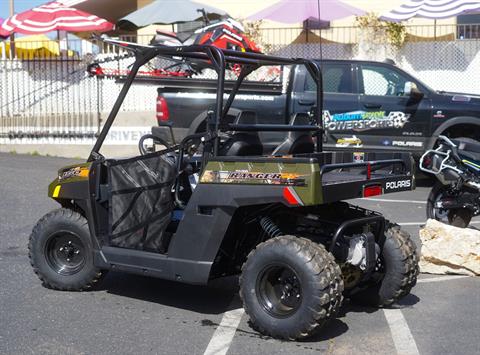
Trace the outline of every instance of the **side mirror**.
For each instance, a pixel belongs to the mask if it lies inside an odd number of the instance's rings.
[[[408,82],[405,83],[404,90],[404,95],[407,96],[408,96],[415,100],[421,100],[419,99],[423,98],[423,94],[418,88],[416,84],[416,83],[408,81]]]

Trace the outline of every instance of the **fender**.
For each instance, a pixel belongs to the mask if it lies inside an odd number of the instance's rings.
[[[465,124],[477,125],[480,129],[480,118],[476,117],[466,116],[462,116],[449,119],[438,127],[434,132],[430,138],[427,145],[426,150],[432,149],[439,136],[447,129],[456,125]]]
[[[59,170],[57,178],[50,183],[48,190],[48,196],[56,201],[61,200],[84,200],[89,199],[89,178],[92,165],[91,163],[82,163],[64,167]]]
[[[197,133],[199,133],[198,130],[202,123],[206,121],[208,111],[205,111],[201,113],[192,121],[188,130],[187,135],[191,135]],[[241,110],[234,108],[230,108],[227,114],[228,115],[234,116],[236,117],[241,111]]]

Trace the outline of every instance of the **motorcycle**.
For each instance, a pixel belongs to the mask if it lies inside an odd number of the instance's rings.
[[[439,136],[439,144],[437,148],[425,152],[421,157],[419,166],[422,171],[435,175],[438,180],[433,187],[429,195],[427,203],[427,217],[442,221],[454,226],[463,228],[467,227],[474,216],[480,215],[480,143],[470,138],[462,138],[450,139],[444,136]]]
[[[193,45],[211,45],[223,49],[236,50],[244,52],[252,52],[261,53],[260,48],[251,40],[246,36],[244,27],[237,21],[231,18],[227,18],[218,22],[210,23],[204,11],[198,10],[203,13],[205,26],[196,30],[192,33],[187,33],[179,34],[161,30],[157,30],[156,34],[149,44],[154,45],[178,46]],[[204,63],[200,61],[191,61],[175,64],[168,69],[183,64],[188,64],[188,69],[194,73],[199,73],[208,66]],[[232,71],[238,71],[240,68],[231,67]]]
[[[192,32],[177,33],[160,30],[157,30],[155,35],[150,42],[151,45],[179,46],[192,45],[211,45],[223,49],[236,50],[244,52],[252,52],[261,53],[260,48],[251,40],[246,36],[244,26],[230,17],[217,22],[211,23],[203,9],[197,10],[202,13],[204,21],[204,26]],[[187,60],[178,58],[178,61],[168,66],[161,68],[156,68],[151,66],[146,69],[139,72],[140,77],[162,78],[169,77],[179,78],[184,77],[191,77],[196,74],[200,74],[206,68],[210,66],[202,60]],[[103,67],[102,63],[114,61],[120,59],[124,59],[133,54],[127,53],[126,55],[113,57],[102,60],[98,60],[88,66],[87,71],[90,76],[107,77],[113,77],[126,76],[131,71],[128,69],[120,69],[116,67]],[[237,64],[227,68],[237,75],[240,73],[241,67]]]

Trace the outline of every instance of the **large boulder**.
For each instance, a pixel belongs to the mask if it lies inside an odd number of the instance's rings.
[[[437,274],[457,274],[473,276],[480,276],[480,231],[468,228],[463,229],[444,224],[433,219],[429,219],[424,227],[420,231],[420,237],[422,244],[420,264],[419,263],[421,272]]]

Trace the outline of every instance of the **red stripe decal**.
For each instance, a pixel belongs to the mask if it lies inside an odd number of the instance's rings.
[[[291,205],[294,206],[298,206],[303,204],[302,202],[293,189],[292,191],[290,187],[285,187],[283,190],[283,196],[286,201]]]

